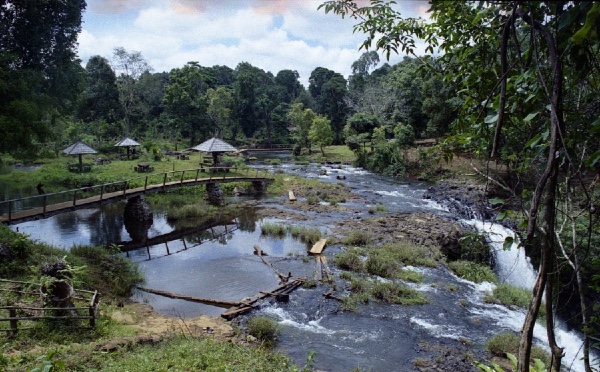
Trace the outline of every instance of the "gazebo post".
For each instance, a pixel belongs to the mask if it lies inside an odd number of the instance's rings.
[[[79,168],[81,174],[83,171],[82,155],[83,154],[80,154],[78,155],[79,159]]]

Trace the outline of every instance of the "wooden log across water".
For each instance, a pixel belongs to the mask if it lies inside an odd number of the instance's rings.
[[[137,287],[139,290],[150,293],[162,296],[176,299],[180,299],[193,302],[201,303],[224,308],[230,308],[233,306],[238,306],[242,303],[238,301],[231,301],[212,299],[190,296],[179,294],[158,290],[147,288],[141,287]]]
[[[289,294],[293,290],[302,284],[305,280],[301,278],[297,278],[289,282],[283,284],[269,291],[262,291],[257,295],[241,303],[237,306],[233,306],[225,312],[220,315],[226,319],[231,319],[239,315],[252,309],[254,303],[269,296],[278,295],[282,295]]]
[[[332,299],[341,302],[345,301],[340,297],[333,295],[331,291],[327,291],[329,292],[323,293],[323,296],[328,299]]]
[[[327,280],[328,281],[333,281],[333,277],[329,268],[327,262],[326,256],[323,254],[319,254],[317,255],[316,256],[317,268],[320,273],[322,278]]]
[[[291,276],[291,273],[287,275],[285,275],[280,272],[266,259],[262,256],[268,255],[261,249],[261,247],[257,245],[254,245],[254,253],[260,257],[263,262],[264,263],[272,269],[279,278],[282,283],[284,283],[288,281]]]
[[[311,254],[321,254],[327,242],[327,239],[325,238],[321,238],[323,239],[319,239],[313,246],[309,252]]]

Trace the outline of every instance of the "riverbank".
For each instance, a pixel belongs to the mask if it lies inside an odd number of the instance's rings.
[[[327,219],[335,219],[336,223],[329,224],[334,238],[333,244],[338,244],[357,231],[371,231],[372,245],[378,245],[395,240],[406,239],[423,246],[436,247],[455,245],[462,233],[461,228],[455,221],[428,214],[418,213],[400,215],[387,211],[388,207],[376,198],[365,198],[349,191],[342,183],[321,183],[314,181],[302,181],[282,174],[278,194],[272,196],[276,202],[261,206],[261,214],[268,217],[285,220],[292,224],[300,223],[326,224]],[[189,338],[214,338],[221,342],[246,347],[249,343],[256,346],[257,342],[245,336],[242,330],[231,324],[225,328],[223,319],[207,317],[184,319],[165,317],[140,304],[125,303],[120,308],[114,303],[105,309],[108,322],[113,326],[127,328],[126,336],[103,337],[101,344],[94,342],[93,348],[110,351],[139,350],[149,345],[154,348],[154,353],[165,354],[169,352],[165,346],[168,340],[182,335]],[[412,361],[405,367],[421,370],[451,369],[456,370],[473,370],[472,361],[487,359],[488,355],[467,339],[459,341],[422,342],[414,346],[422,357]],[[287,201],[287,192],[291,188],[299,199],[295,202]],[[47,354],[49,348],[33,350],[31,356]],[[68,348],[60,352],[67,356],[73,350]],[[244,202],[261,205],[260,200]]]

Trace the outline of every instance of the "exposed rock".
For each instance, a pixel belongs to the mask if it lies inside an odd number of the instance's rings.
[[[223,193],[220,187],[217,183],[207,183],[206,186],[206,198],[209,204],[217,206],[220,206],[224,204],[225,200]]]
[[[149,205],[143,195],[139,195],[128,199],[127,203],[124,210],[124,225],[132,240],[136,242],[145,241],[147,238],[147,233],[153,222],[153,214]]]

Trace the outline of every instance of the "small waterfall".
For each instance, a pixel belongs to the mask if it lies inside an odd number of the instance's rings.
[[[528,289],[532,289],[536,279],[537,273],[523,249],[518,248],[518,242],[513,231],[496,223],[484,222],[480,220],[470,220],[465,222],[488,235],[491,248],[495,258],[496,272],[501,282]],[[563,363],[567,370],[577,372],[585,370],[582,360],[583,356],[583,339],[581,333],[577,331],[569,331],[561,321],[556,319],[556,337],[558,345],[564,348],[565,355]],[[515,314],[514,318],[506,317],[506,325],[519,332],[524,320],[524,314]],[[545,346],[546,334],[546,327],[537,323],[534,330],[534,337]],[[504,250],[503,245],[506,237],[513,237],[514,241],[509,250]],[[592,363],[597,362],[600,356],[595,353],[590,353]]]
[[[511,230],[497,223],[484,222],[480,220],[470,220],[465,222],[475,227],[478,231],[486,233],[492,246],[494,258],[496,263],[496,272],[501,282],[522,288],[531,289],[535,283],[537,274],[524,250],[518,247],[518,241],[515,233]],[[506,237],[512,237],[514,240],[509,250],[502,249]]]

